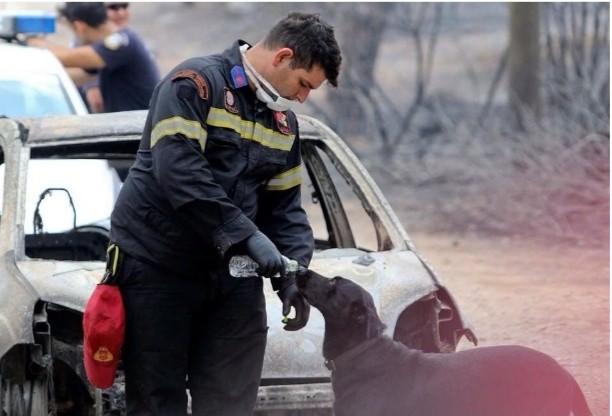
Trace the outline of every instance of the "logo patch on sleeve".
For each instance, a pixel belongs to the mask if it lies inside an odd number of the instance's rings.
[[[238,110],[233,92],[225,86],[224,91],[225,107],[227,111],[231,113],[236,114],[238,113]]]
[[[202,75],[195,71],[188,69],[179,71],[172,76],[172,81],[179,79],[191,79],[195,84],[197,88],[199,97],[204,100],[208,100],[208,93],[207,84]]]
[[[124,46],[127,46],[129,43],[129,37],[125,33],[117,32],[112,34],[105,37],[103,41],[104,46],[111,51],[115,51]]]

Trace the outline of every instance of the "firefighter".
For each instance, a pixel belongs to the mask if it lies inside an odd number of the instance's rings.
[[[189,59],[175,67],[154,90],[137,158],[122,188],[111,217],[111,242],[119,247],[117,280],[126,310],[125,341],[122,352],[125,372],[128,415],[185,415],[187,403],[185,381],[191,394],[193,415],[249,415],[253,413],[262,369],[267,333],[266,311],[262,277],[237,279],[228,274],[228,261],[233,255],[247,254],[260,265],[258,272],[264,278],[286,273],[282,254],[307,268],[314,249],[314,238],[300,198],[301,162],[298,123],[291,106],[304,100],[326,81],[335,88],[342,58],[332,27],[317,15],[295,12],[280,20],[261,41],[253,45],[239,39],[221,54]],[[287,314],[292,306],[296,314],[283,328],[289,331],[301,330],[307,322],[310,307],[298,291],[293,277],[270,278]]]

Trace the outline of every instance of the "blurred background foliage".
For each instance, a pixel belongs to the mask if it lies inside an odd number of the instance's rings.
[[[608,3],[579,2],[539,3],[289,2],[209,3],[131,2],[131,25],[150,46],[164,75],[185,58],[222,51],[239,37],[253,43],[260,39],[274,22],[293,10],[318,12],[334,26],[344,57],[339,88],[321,87],[298,111],[319,118],[339,133],[367,166],[409,230],[452,232],[475,231],[502,234],[531,234],[582,243],[609,242],[610,19]],[[5,3],[5,7],[55,8],[58,3]],[[68,40],[70,36],[66,28],[59,27],[56,38]]]

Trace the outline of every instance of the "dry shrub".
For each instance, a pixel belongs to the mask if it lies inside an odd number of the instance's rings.
[[[383,185],[385,193],[411,229],[460,232],[472,231],[505,234],[519,234],[541,236],[578,242],[604,242],[609,240],[609,128],[605,120],[596,127],[601,133],[585,133],[584,126],[567,118],[561,122],[536,125],[534,122],[526,132],[509,131],[505,118],[500,117],[475,132],[466,125],[459,125],[451,132],[446,132],[444,136],[428,139],[443,144],[438,147],[433,146],[426,156],[418,160],[408,147],[398,151],[392,160],[368,160],[368,166]]]

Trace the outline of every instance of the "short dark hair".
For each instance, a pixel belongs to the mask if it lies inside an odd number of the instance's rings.
[[[66,18],[69,22],[81,21],[92,27],[98,27],[107,20],[105,4],[102,2],[67,2],[64,6],[58,9],[59,13]]]
[[[262,43],[268,48],[287,47],[293,50],[293,67],[302,68],[309,70],[316,64],[322,68],[328,81],[332,86],[337,87],[338,83],[337,79],[339,74],[340,66],[342,59],[340,49],[335,38],[333,27],[316,14],[297,12],[292,12],[286,17],[278,21],[264,38]]]

